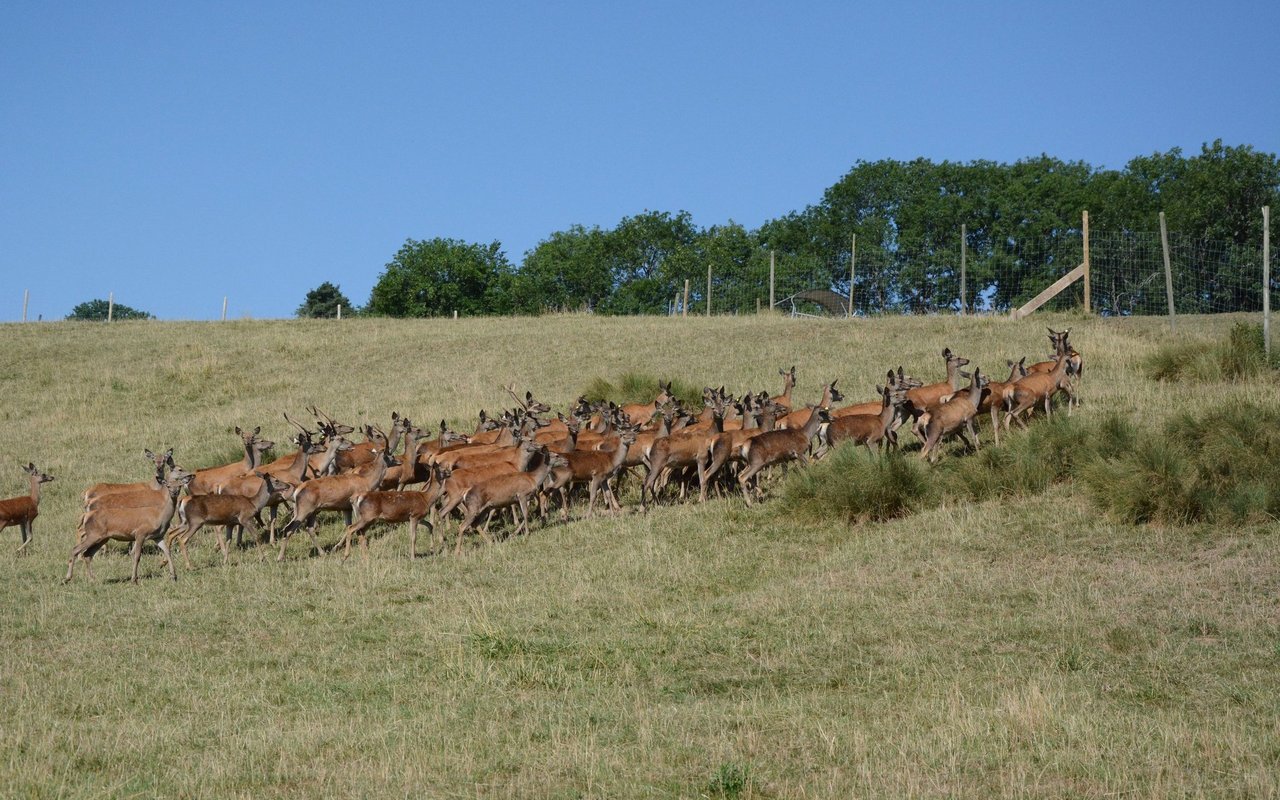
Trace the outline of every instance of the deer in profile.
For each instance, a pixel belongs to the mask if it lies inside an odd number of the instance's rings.
[[[1058,358],[1052,371],[1029,374],[1014,383],[1012,397],[1008,402],[1009,410],[1004,417],[1004,427],[1008,431],[1011,420],[1018,422],[1021,427],[1026,428],[1026,424],[1021,417],[1038,404],[1042,404],[1048,418],[1052,415],[1052,397],[1059,391],[1065,391],[1070,399],[1075,393],[1068,376],[1070,361],[1070,346],[1066,337],[1067,331],[1056,343]],[[1068,413],[1070,413],[1071,405],[1069,400]]]
[[[399,446],[401,439],[411,426],[410,420],[396,412],[392,412],[392,425],[389,431],[384,433],[378,428],[378,435],[368,436],[365,442],[356,444],[349,450],[339,454],[336,463],[336,472],[347,472],[375,461],[374,453],[385,449],[394,452]]]
[[[520,509],[520,521],[515,531],[516,535],[528,531],[528,504],[542,489],[553,469],[567,464],[563,456],[544,452],[537,467],[527,472],[512,472],[500,475],[471,487],[462,499],[464,518],[458,532],[455,547],[455,554],[461,553],[462,536],[472,528],[480,515],[515,505]],[[486,532],[482,531],[484,538],[492,544],[491,539]]]
[[[936,464],[941,443],[947,438],[953,435],[958,436],[970,447],[976,450],[980,447],[975,421],[983,392],[988,382],[976,367],[971,378],[970,386],[967,392],[956,394],[949,402],[936,406],[930,410],[924,433],[925,442],[921,452],[921,458]],[[974,437],[972,443],[965,435],[965,429]]]
[[[233,494],[211,494],[195,495],[183,499],[178,506],[179,525],[169,531],[166,538],[170,544],[177,540],[185,564],[189,570],[191,566],[187,551],[187,543],[204,525],[225,526],[225,533],[217,539],[222,555],[222,563],[226,566],[229,556],[229,544],[232,528],[237,527],[248,532],[256,539],[259,533],[257,517],[273,495],[288,491],[289,487],[270,474],[260,472],[254,473],[257,484],[257,492],[252,496]]]
[[[815,454],[815,459],[823,457],[832,447],[843,441],[849,441],[866,446],[868,453],[875,457],[871,446],[876,445],[883,449],[891,443],[891,429],[906,400],[906,391],[889,386],[877,386],[877,391],[881,396],[881,406],[878,414],[866,414],[832,417],[831,421],[820,429],[819,436],[823,444]]]
[[[587,484],[589,495],[587,518],[592,518],[597,495],[603,490],[607,507],[619,514],[622,510],[608,482],[621,471],[629,447],[636,441],[637,433],[636,428],[628,426],[617,433],[617,441],[612,450],[578,450],[559,454],[566,462],[563,467],[553,468],[552,474],[545,488],[547,492],[558,491],[562,506],[562,519],[568,521],[569,492],[574,485]]]
[[[449,429],[445,420],[441,420],[439,437],[432,440],[418,439],[412,459],[402,464],[398,470],[399,480],[396,488],[402,491],[409,485],[429,482],[432,478],[431,462],[433,457],[444,448],[469,442],[468,436]]]
[[[809,444],[821,425],[831,420],[826,408],[815,407],[804,428],[775,430],[760,434],[748,440],[742,447],[742,456],[745,466],[738,476],[738,482],[747,506],[752,504],[750,487],[752,479],[762,470],[769,466],[797,461],[804,465],[808,464],[807,452]]]
[[[875,401],[869,401],[832,409],[830,413],[833,420],[845,416],[870,415],[878,415],[882,409],[883,397],[881,396]],[[898,366],[896,373],[891,369],[887,373],[885,388],[905,391],[923,386],[922,382],[910,376],[905,375],[901,366]]]
[[[274,442],[257,438],[261,430],[260,426],[250,431],[243,430],[237,425],[234,430],[241,440],[246,454],[242,460],[216,467],[197,470],[187,489],[193,495],[215,493],[226,482],[246,473],[251,472],[261,466],[262,454],[274,447]]]
[[[333,548],[343,547],[343,562],[350,556],[352,537],[358,537],[360,550],[364,556],[368,557],[367,529],[375,523],[407,523],[410,538],[409,559],[415,559],[417,551],[417,527],[420,522],[426,524],[429,532],[433,533],[434,529],[428,517],[443,489],[443,481],[432,481],[426,490],[418,491],[375,491],[356,494],[352,500],[353,521],[346,529],[343,537]]]
[[[1048,327],[1049,336],[1054,352],[1048,361],[1038,362],[1027,368],[1027,372],[1034,374],[1047,374],[1053,371],[1060,357],[1059,353],[1065,351],[1068,359],[1067,372],[1068,378],[1072,383],[1072,389],[1077,389],[1082,378],[1083,362],[1081,354],[1068,344],[1067,339],[1071,330],[1057,331]],[[1069,410],[1078,405],[1078,398],[1074,391],[1069,394]]]
[[[144,450],[144,454],[147,460],[154,468],[153,480],[147,482],[125,483],[97,483],[87,489],[82,495],[83,505],[87,508],[94,500],[116,492],[131,491],[148,488],[159,489],[164,482],[167,470],[174,466],[173,457],[173,448],[169,449],[158,456],[149,449]]]
[[[946,367],[946,380],[910,389],[907,393],[904,408],[915,421],[930,407],[937,405],[943,396],[954,394],[960,390],[963,377],[962,368],[971,362],[967,359],[957,356],[947,347],[942,352]]]
[[[16,552],[22,552],[33,538],[32,522],[38,516],[41,493],[41,486],[45,483],[53,481],[53,477],[38,470],[32,462],[21,468],[29,477],[29,494],[0,501],[0,532],[10,526],[17,525],[20,529],[21,543]]]
[[[619,409],[620,413],[634,425],[639,426],[646,424],[654,415],[658,409],[675,399],[672,389],[672,381],[668,380],[665,384],[659,381],[659,391],[654,400],[648,403],[634,403],[622,405]]]
[[[171,579],[177,580],[174,559],[164,538],[165,531],[175,512],[177,495],[195,477],[188,472],[182,479],[167,478],[161,488],[151,492],[157,495],[144,505],[118,505],[119,499],[104,499],[102,505],[89,511],[82,517],[76,545],[72,549],[64,582],[72,580],[76,560],[83,555],[86,569],[93,579],[92,558],[106,542],[113,539],[132,543],[132,581],[136,584],[139,579],[139,565],[144,541],[154,540],[167,562]]]
[[[807,423],[812,411],[812,407],[806,407],[789,412],[777,422],[779,428],[801,428]],[[833,403],[842,401],[844,397],[836,387],[837,379],[824,386],[823,393],[818,406],[829,410]]]
[[[289,537],[299,528],[305,526],[314,549],[323,554],[315,535],[318,513],[325,510],[343,512],[346,525],[351,525],[351,501],[356,494],[378,490],[387,469],[397,463],[390,450],[385,448],[374,453],[376,457],[373,462],[351,472],[334,475],[325,475],[305,482],[295,489],[292,495],[294,510],[292,519],[280,532],[278,561],[283,561]],[[388,437],[371,427],[366,425],[366,435],[370,437],[380,436],[385,446]]]

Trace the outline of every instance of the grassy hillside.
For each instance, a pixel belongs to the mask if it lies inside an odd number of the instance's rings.
[[[148,554],[141,586],[129,586],[127,558],[99,558],[98,578],[61,585],[83,489],[94,481],[143,479],[142,448],[174,447],[180,464],[200,467],[235,457],[234,425],[258,425],[280,442],[289,434],[281,414],[314,403],[344,421],[386,421],[393,408],[419,420],[470,422],[479,409],[503,407],[508,381],[554,404],[629,371],[738,389],[780,386],[778,367],[797,365],[799,398],[815,400],[821,382],[838,376],[850,399],[869,398],[885,369],[899,365],[921,378],[939,375],[944,345],[985,366],[1046,352],[1045,324],[1068,327],[1087,361],[1081,416],[1117,411],[1143,428],[1235,399],[1275,405],[1274,380],[1153,382],[1140,366],[1171,337],[1164,322],[1149,320],[903,318],[830,322],[776,318],[642,319],[567,316],[517,320],[51,324],[0,327],[0,497],[26,489],[19,461],[52,472],[30,554],[15,558],[16,529],[0,535],[0,797],[123,797],[511,796],[536,797],[1272,796],[1280,792],[1280,606],[1280,548],[1273,520],[1228,528],[1131,526],[1100,517],[1069,482],[1028,498],[942,505],[892,522],[855,524],[787,514],[776,500],[748,510],[732,499],[534,529],[530,537],[409,564],[402,528],[380,535],[367,562],[308,558],[299,542],[282,565],[264,547],[238,552],[223,570],[206,533],[191,554],[197,566],[172,584]],[[1226,337],[1230,318],[1178,318],[1178,340],[1205,343]],[[320,537],[331,544],[340,526],[329,522]]]

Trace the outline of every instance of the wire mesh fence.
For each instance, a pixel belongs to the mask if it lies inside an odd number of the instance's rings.
[[[771,308],[797,316],[827,316],[948,313],[1006,314],[1019,308],[1086,261],[1083,231],[1073,230],[1042,239],[990,241],[973,232],[945,247],[911,248],[893,245],[871,246],[851,240],[848,247],[824,256],[811,253],[758,250],[735,262],[710,264],[708,272],[688,279],[688,295],[678,286],[667,311],[676,314],[750,314]],[[1091,310],[1103,316],[1168,315],[1170,288],[1176,314],[1204,314],[1260,311],[1263,306],[1262,243],[1244,244],[1203,239],[1175,232],[1168,232],[1168,281],[1165,266],[1166,251],[1159,231],[1093,231],[1088,239]],[[1048,311],[1084,307],[1084,281],[1079,279],[1041,306]],[[1273,306],[1280,295],[1275,253],[1271,254],[1270,288]]]

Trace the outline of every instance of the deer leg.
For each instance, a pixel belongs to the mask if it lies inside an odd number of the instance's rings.
[[[188,557],[187,543],[196,532],[202,527],[202,523],[193,528],[188,521],[188,526],[170,532],[170,536],[171,540],[176,540],[184,560],[184,564],[187,569],[194,569]]]
[[[528,499],[524,496],[519,497],[519,503],[522,519],[521,527],[517,529],[517,535],[521,528],[526,536],[529,534],[529,522]]]
[[[739,474],[738,481],[740,487],[747,506],[750,507],[752,503],[751,495],[748,488],[751,479],[759,469],[753,466],[749,466]]]
[[[32,523],[28,521],[22,524],[21,531],[22,542],[15,552],[21,554],[33,538]]]
[[[592,519],[598,488],[598,482],[593,478],[589,484],[589,494],[588,509],[586,517],[588,519]]]
[[[139,568],[142,551],[143,539],[135,539],[131,549],[132,561],[132,573],[131,580],[135,585],[139,583]]]
[[[175,563],[175,559],[170,551],[170,547],[162,535],[156,542],[157,546],[165,558],[170,576],[171,580],[177,582],[177,577]]]
[[[974,451],[980,450],[980,440],[975,419],[972,418],[966,421],[966,425],[974,440]]]

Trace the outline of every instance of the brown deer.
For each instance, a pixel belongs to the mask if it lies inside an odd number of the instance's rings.
[[[176,481],[171,475],[159,490],[152,492],[160,496],[143,505],[116,505],[114,501],[104,499],[101,506],[85,513],[81,520],[76,546],[72,549],[64,582],[72,580],[75,562],[83,555],[86,569],[93,579],[92,558],[106,542],[113,539],[132,543],[132,581],[136,584],[139,579],[139,565],[144,541],[154,540],[167,562],[171,579],[177,580],[174,559],[164,538],[165,531],[174,514],[177,495],[195,477],[188,472],[184,478]]]
[[[418,440],[413,460],[399,470],[400,482],[396,488],[403,491],[408,485],[430,482],[432,476],[431,459],[442,449],[470,441],[466,435],[450,430],[445,420],[441,420],[439,436],[435,439],[426,441]],[[403,468],[406,466],[412,466],[411,470]]]
[[[117,492],[150,488],[158,490],[164,482],[167,470],[173,467],[173,449],[169,448],[165,453],[158,455],[148,449],[144,450],[145,458],[154,466],[154,475],[152,480],[147,482],[123,483],[97,483],[87,489],[82,495],[83,506],[87,507],[96,499]]]
[[[882,408],[883,398],[879,397],[876,401],[869,401],[832,409],[830,413],[833,420],[845,416],[878,415]],[[888,370],[885,387],[905,392],[908,390],[921,387],[923,382],[904,374],[900,365],[896,372]]]
[[[706,499],[707,489],[726,466],[742,462],[742,449],[746,442],[759,434],[775,430],[778,418],[786,412],[761,393],[760,404],[755,413],[748,412],[751,422],[750,427],[745,426],[737,430],[726,431],[713,439],[700,457],[700,481],[702,489],[700,493],[700,502]],[[737,477],[730,475],[730,486]]]
[[[1070,399],[1074,394],[1074,390],[1068,378],[1070,346],[1065,334],[1057,341],[1058,359],[1053,370],[1047,373],[1041,372],[1028,375],[1015,382],[1011,398],[1006,401],[1009,408],[1004,419],[1004,429],[1009,430],[1011,420],[1016,421],[1025,429],[1026,425],[1021,416],[1037,404],[1043,404],[1046,416],[1052,418],[1052,397],[1059,391],[1065,391]],[[1069,398],[1068,412],[1070,415],[1071,407]]]
[[[514,534],[528,531],[528,504],[542,488],[554,468],[561,467],[567,464],[563,456],[547,453],[533,470],[525,472],[513,472],[498,476],[471,487],[463,498],[464,518],[457,535],[455,554],[461,553],[462,536],[474,526],[475,521],[482,514],[518,504],[521,519]],[[482,531],[484,538],[492,544],[491,539],[486,532]]]
[[[648,508],[647,498],[657,502],[657,492],[664,484],[664,471],[697,469],[700,454],[705,452],[713,438],[723,433],[724,402],[718,399],[710,407],[712,417],[708,427],[693,426],[654,440],[645,458],[647,472],[641,491],[641,504],[644,509]],[[681,500],[687,496],[688,483],[681,480],[680,487]],[[697,470],[696,474],[702,482],[702,470]]]
[[[257,438],[262,428],[256,427],[251,431],[242,430],[238,425],[234,432],[241,438],[245,453],[244,459],[217,467],[197,470],[187,490],[193,495],[216,493],[223,483],[257,469],[261,464],[262,454],[274,446],[274,442]]]
[[[873,445],[877,445],[882,449],[890,443],[891,429],[906,400],[906,391],[888,386],[883,387],[877,386],[877,391],[882,397],[879,414],[848,415],[840,417],[832,417],[831,421],[820,430],[821,447],[815,454],[815,459],[823,457],[827,451],[842,441],[849,441],[866,446],[868,453],[874,457]]]
[[[574,485],[587,483],[589,491],[587,518],[591,518],[598,493],[603,489],[607,506],[617,513],[622,509],[608,482],[621,471],[628,449],[636,441],[637,431],[633,426],[619,431],[617,442],[612,451],[594,450],[559,453],[566,461],[565,466],[553,469],[552,474],[545,488],[547,492],[558,491],[561,500],[563,520],[568,520],[569,493]]]
[[[674,395],[671,390],[673,381],[668,381],[664,384],[659,380],[659,392],[653,401],[649,403],[635,403],[622,405],[619,409],[620,413],[634,425],[640,426],[649,422],[659,408],[675,399]]]
[[[783,375],[784,385],[783,392],[779,395],[770,398],[773,403],[782,407],[789,413],[792,408],[791,396],[796,384],[796,368],[794,365],[788,370],[779,369],[779,374]]]
[[[910,389],[907,393],[904,408],[913,420],[917,420],[929,407],[937,404],[943,396],[953,394],[959,391],[963,377],[961,368],[971,362],[954,354],[949,348],[945,348],[942,353],[946,366],[946,380]]]
[[[952,435],[959,436],[967,446],[976,450],[980,448],[975,422],[982,394],[988,382],[980,373],[979,369],[975,368],[972,375],[969,390],[955,395],[949,402],[937,406],[930,410],[924,433],[925,442],[921,452],[921,458],[936,463],[942,441]],[[965,428],[974,437],[971,443],[965,435]]]
[[[229,543],[233,526],[247,531],[256,539],[259,533],[257,517],[273,495],[288,491],[289,487],[269,474],[260,472],[254,473],[258,486],[257,491],[252,497],[234,494],[211,494],[195,495],[183,499],[176,510],[180,521],[179,525],[169,531],[166,537],[171,546],[176,538],[185,564],[189,570],[191,566],[187,551],[187,543],[205,525],[225,526],[224,535],[218,537],[217,542],[221,551],[223,565],[227,564],[229,556]]]
[[[361,552],[367,559],[368,553],[366,529],[378,522],[393,523],[408,523],[410,542],[409,559],[415,559],[417,551],[417,527],[420,522],[426,523],[429,532],[434,532],[434,528],[427,517],[439,498],[443,488],[443,481],[435,481],[424,491],[376,491],[357,494],[352,500],[353,521],[347,528],[342,539],[333,549],[343,546],[343,562],[349,557],[352,537],[358,535]]]
[[[524,439],[515,447],[487,459],[474,461],[470,466],[455,468],[440,464],[439,469],[448,473],[448,477],[442,479],[444,499],[439,513],[441,521],[447,519],[454,509],[460,506],[467,492],[475,485],[509,473],[527,471],[537,458],[547,456],[547,448],[532,439]]]
[[[806,407],[792,411],[778,421],[777,426],[781,428],[803,428],[812,413],[812,407]],[[837,379],[824,386],[823,393],[818,406],[829,410],[831,405],[844,399],[844,397],[836,387]]]
[[[775,430],[759,434],[742,445],[742,456],[746,465],[737,479],[746,503],[749,507],[753,502],[748,488],[754,476],[768,466],[787,463],[794,460],[806,466],[808,462],[806,454],[810,442],[822,424],[831,420],[826,408],[816,407],[804,427],[797,429]]]
[[[1065,350],[1068,354],[1067,374],[1073,385],[1073,389],[1078,389],[1082,377],[1083,363],[1081,354],[1066,342],[1070,329],[1063,331],[1056,331],[1052,328],[1048,328],[1050,340],[1054,349],[1054,354],[1050,356],[1050,360],[1036,363],[1027,368],[1027,372],[1035,374],[1042,373],[1047,374],[1052,372],[1059,359],[1058,353]],[[1069,409],[1078,406],[1078,396],[1073,391],[1069,396]]]
[[[384,448],[393,453],[398,448],[401,438],[411,426],[410,420],[396,412],[392,412],[392,425],[388,433],[383,433],[379,430],[377,435],[353,446],[350,450],[340,453],[336,462],[336,471],[347,472],[375,461],[374,451],[382,452]]]
[[[20,528],[21,543],[16,552],[22,552],[33,538],[32,523],[38,515],[42,483],[54,481],[53,477],[37,469],[33,463],[29,463],[21,469],[29,475],[29,495],[0,500],[0,531],[17,524]]]
[[[318,513],[325,510],[343,512],[346,524],[351,525],[351,500],[357,494],[376,490],[381,483],[387,469],[397,463],[389,449],[374,452],[377,457],[372,462],[352,472],[323,476],[304,482],[293,493],[294,510],[292,519],[280,532],[280,545],[277,561],[283,561],[289,537],[299,528],[305,526],[314,550],[323,553],[315,536]],[[387,437],[369,426],[365,426],[368,437],[380,436],[385,444]]]

